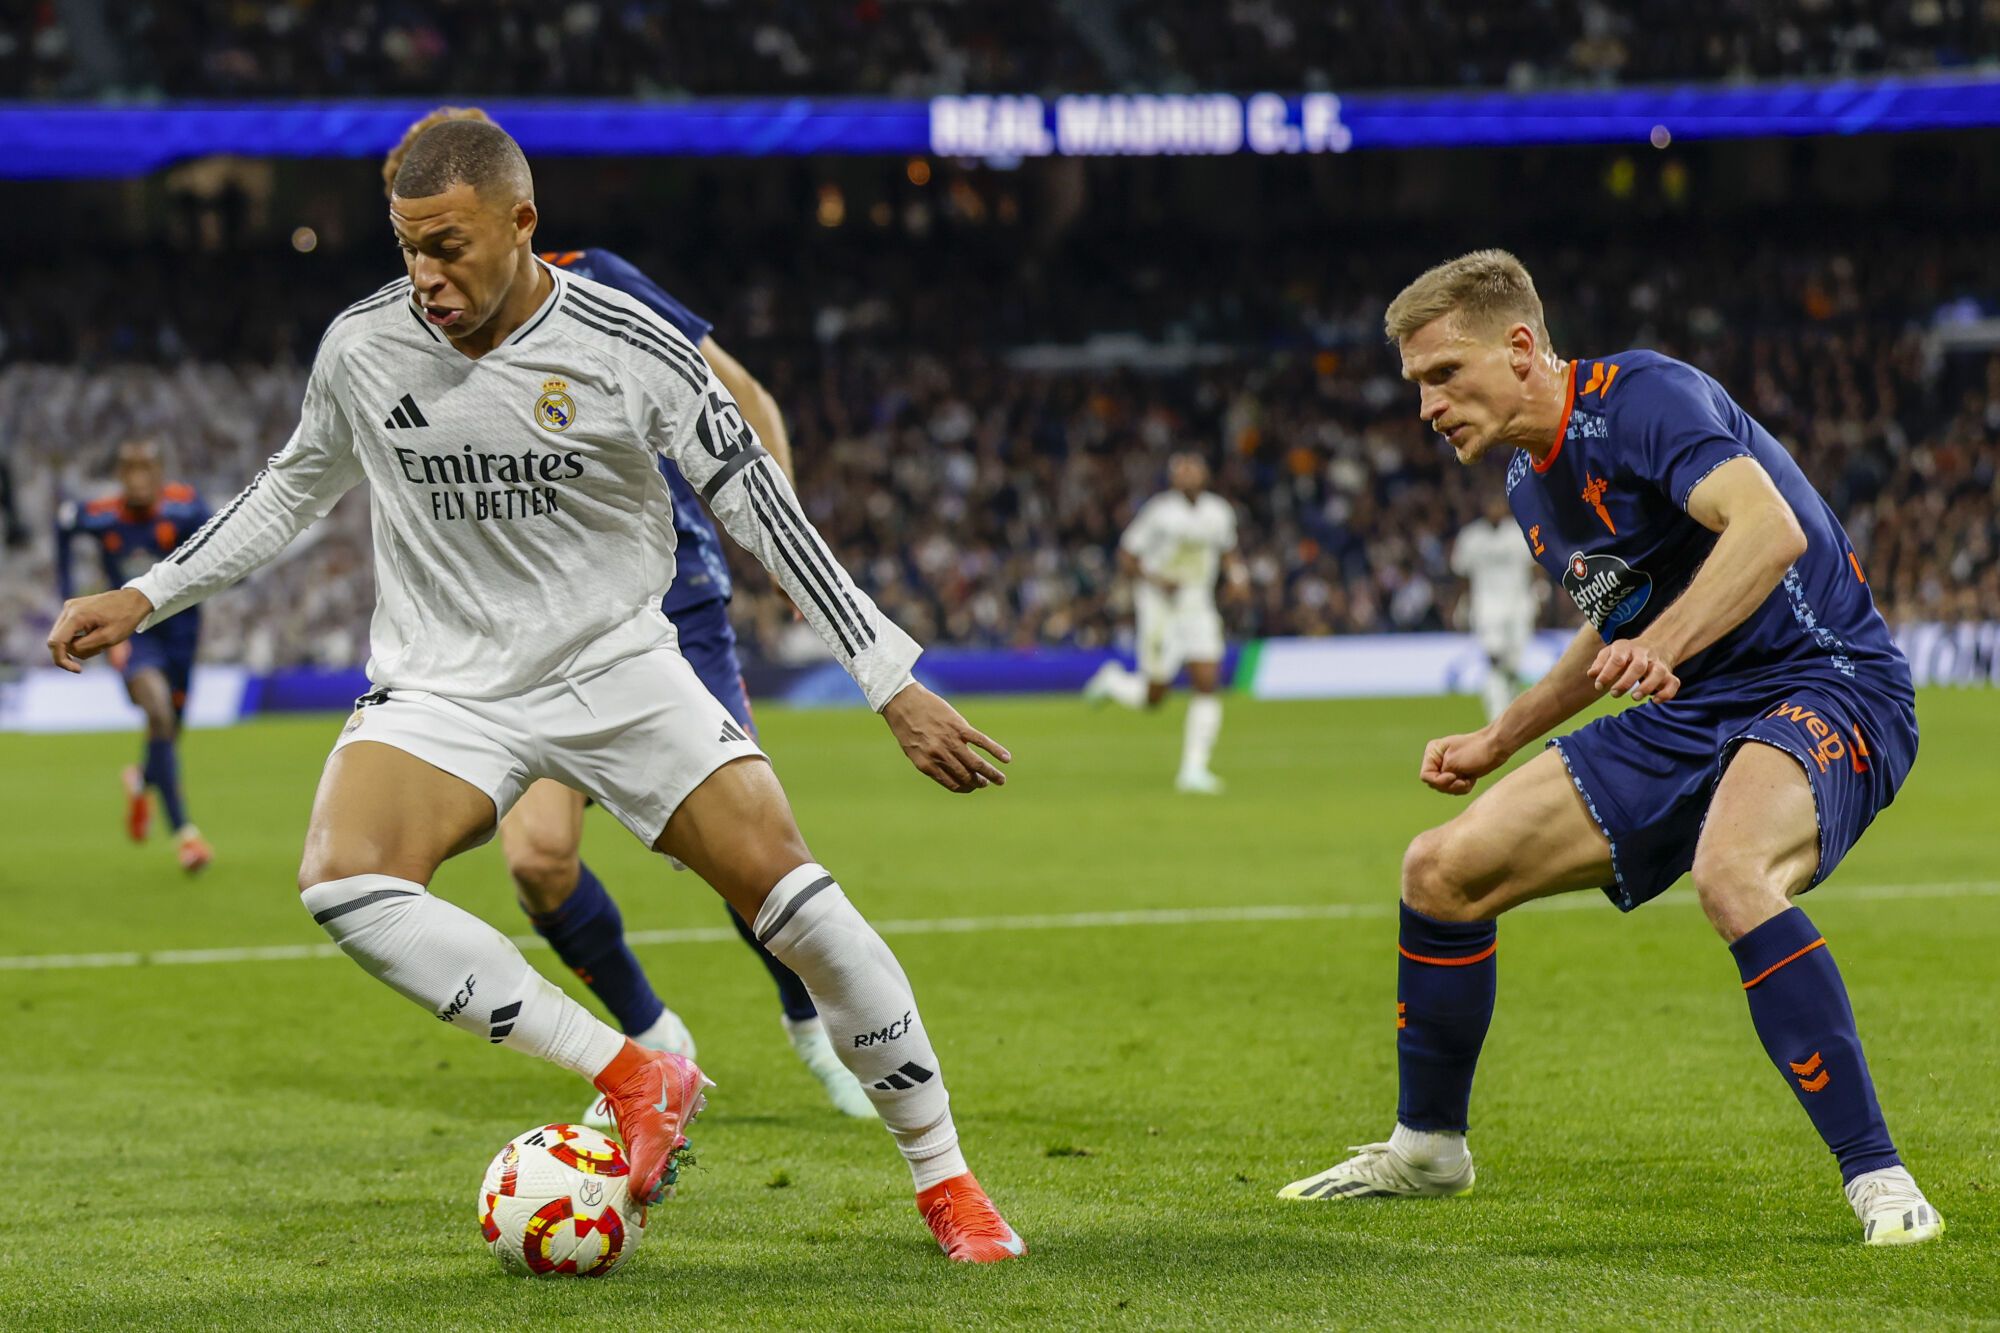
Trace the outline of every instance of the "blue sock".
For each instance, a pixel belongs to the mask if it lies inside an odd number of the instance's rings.
[[[1844,1180],[1899,1163],[1872,1084],[1844,984],[1824,939],[1801,909],[1793,907],[1748,932],[1730,946],[1742,976],[1753,1022],[1767,1052],[1840,1164]]]
[[[170,739],[147,739],[143,771],[144,781],[158,791],[171,830],[178,830],[188,823],[179,787],[176,742]]]
[[[817,1017],[816,1007],[802,980],[758,940],[753,929],[733,908],[728,908],[728,914],[738,933],[758,956],[776,984],[785,1016],[796,1022]]]
[[[552,913],[528,913],[535,931],[548,941],[561,960],[589,986],[626,1034],[637,1036],[658,1020],[665,1008],[625,940],[622,916],[608,892],[587,865],[581,865],[576,890]]]
[[[1467,1130],[1470,1093],[1477,1060],[1495,1007],[1497,928],[1494,922],[1451,923],[1430,918],[1402,904],[1399,946],[1397,1043],[1400,1091],[1397,1122],[1411,1130],[1462,1133]]]

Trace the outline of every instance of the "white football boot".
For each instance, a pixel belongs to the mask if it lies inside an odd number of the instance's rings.
[[[1280,1198],[1299,1200],[1338,1200],[1384,1197],[1450,1197],[1471,1192],[1476,1178],[1470,1151],[1462,1151],[1450,1166],[1440,1169],[1416,1163],[1390,1142],[1349,1147],[1355,1156],[1323,1172],[1288,1184],[1277,1193]]]
[[[685,1022],[671,1008],[664,1008],[660,1017],[645,1031],[632,1037],[633,1041],[646,1048],[681,1056],[692,1061],[696,1053],[696,1044]],[[606,1132],[616,1132],[616,1125],[605,1097],[601,1095],[584,1112],[581,1123],[590,1128]]]
[[[789,1042],[810,1073],[819,1081],[833,1106],[843,1114],[857,1119],[875,1119],[878,1113],[860,1083],[840,1061],[818,1017],[797,1022],[788,1017],[782,1021]]]
[[[1178,776],[1175,784],[1177,791],[1190,794],[1213,795],[1222,795],[1226,789],[1223,781],[1209,770],[1184,770]]]
[[[1864,1243],[1871,1246],[1895,1246],[1916,1244],[1939,1237],[1944,1229],[1943,1219],[1926,1198],[1906,1168],[1900,1165],[1861,1174],[1845,1185],[1845,1194],[1864,1228]]]

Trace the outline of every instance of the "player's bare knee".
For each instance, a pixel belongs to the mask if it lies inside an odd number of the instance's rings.
[[[1452,848],[1455,837],[1451,824],[1424,831],[1412,839],[1404,855],[1401,878],[1401,900],[1416,911],[1435,919],[1449,921],[1474,919],[1477,915],[1476,905],[1466,892],[1462,876],[1455,872]]]
[[[580,861],[573,848],[567,851],[532,846],[510,850],[508,861],[509,872],[515,884],[518,898],[529,911],[539,913],[552,911],[561,906],[575,890],[580,876]]]
[[[1786,883],[1783,868],[1771,866],[1768,858],[1753,849],[1734,847],[1725,843],[1705,844],[1698,847],[1691,874],[1704,914],[1724,940],[1731,943],[1788,907],[1793,886]]]

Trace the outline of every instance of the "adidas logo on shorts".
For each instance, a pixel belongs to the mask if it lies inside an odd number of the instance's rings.
[[[725,719],[718,739],[719,743],[749,743],[749,737],[733,719]]]

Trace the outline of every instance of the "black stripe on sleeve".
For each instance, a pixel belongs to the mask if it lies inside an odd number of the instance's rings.
[[[715,496],[726,483],[744,468],[758,459],[768,457],[767,451],[760,445],[754,445],[744,449],[722,466],[702,487],[701,494],[704,501],[712,504]]]
[[[681,333],[648,308],[642,307],[640,311],[626,310],[579,288],[571,287],[570,295],[594,314],[649,337],[693,371],[702,359],[692,343]]]
[[[704,388],[703,382],[694,377],[687,369],[669,358],[646,342],[587,317],[573,304],[566,303],[562,308],[562,313],[587,327],[637,348],[656,358],[682,378],[697,394]]]
[[[872,626],[865,624],[856,610],[845,604],[840,591],[840,578],[821,569],[813,560],[809,544],[793,526],[776,499],[775,489],[756,470],[746,474],[746,485],[759,515],[783,552],[787,552],[787,564],[797,572],[797,564],[790,557],[795,553],[804,559],[811,579],[801,581],[817,588],[812,598],[836,629],[845,628],[841,635],[844,644],[852,640],[856,646],[849,648],[850,658],[875,641]]]
[[[778,488],[760,473],[752,472],[745,480],[752,492],[761,494],[790,536],[830,599],[843,608],[842,617],[854,631],[856,638],[864,648],[874,643],[877,636],[873,626],[847,594],[844,575],[823,547],[817,543],[815,530],[802,516],[788,506]]]
[[[872,644],[876,637],[872,623],[861,611],[850,592],[847,578],[813,525],[805,518],[794,497],[788,499],[784,491],[770,482],[769,478],[759,478],[768,490],[779,513],[796,523],[809,558],[816,557],[842,599],[852,611],[866,643]]]
[[[777,530],[770,512],[765,507],[753,486],[748,492],[754,512],[771,538],[780,558],[791,572],[799,588],[818,608],[823,618],[835,632],[847,656],[851,659],[856,655],[857,649],[850,639],[848,629],[843,627],[844,617],[838,616],[823,598],[815,583],[800,566],[791,548]]]
[[[171,564],[183,565],[207,543],[238,510],[263,482],[269,470],[268,466],[259,471],[242,492],[223,509],[216,514],[186,542],[179,546],[168,559]]]
[[[368,314],[395,304],[404,299],[401,295],[393,294],[349,309],[337,316],[328,326],[328,332],[338,325],[355,317]]]

